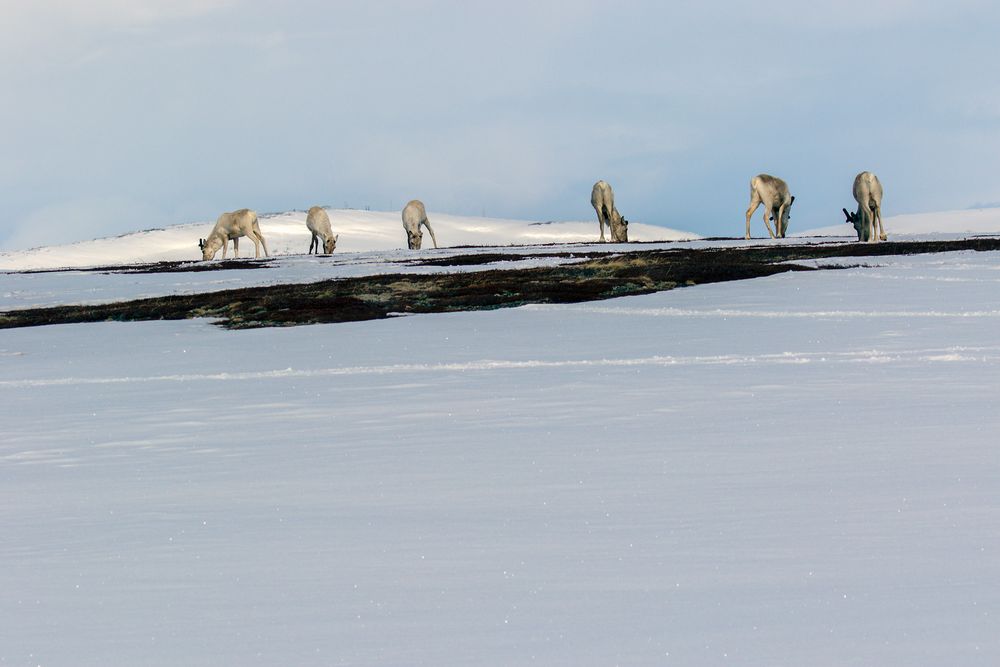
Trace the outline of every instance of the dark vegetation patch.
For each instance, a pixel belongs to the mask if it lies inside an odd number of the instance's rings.
[[[610,253],[597,251],[586,251],[582,252],[565,252],[526,254],[507,253],[484,253],[415,260],[410,263],[420,266],[469,266],[505,262],[515,262],[543,258],[589,259],[588,258],[606,257]]]
[[[956,241],[888,242],[873,244],[827,244],[696,249],[640,250],[601,256],[562,266],[421,275],[376,275],[304,284],[261,286],[194,295],[175,295],[91,306],[65,306],[0,312],[0,328],[102,321],[132,321],[210,317],[229,329],[356,321],[385,318],[398,314],[494,309],[534,303],[577,303],[627,295],[646,294],[678,287],[767,276],[790,271],[809,271],[818,269],[788,263],[796,260],[901,255],[966,250],[1000,250],[1000,238],[974,238]],[[480,263],[490,255],[469,255]]]
[[[269,268],[269,263],[273,261],[270,257],[259,259],[234,259],[223,262],[206,262],[202,261],[186,262],[170,262],[166,261],[126,268],[111,269],[111,273],[161,273],[184,272],[195,272],[225,270],[260,269]]]
[[[860,263],[854,263],[852,264],[817,264],[813,267],[819,270],[841,270],[846,269],[869,268],[879,268],[880,265],[876,264]]]
[[[927,241],[890,241],[875,243],[825,243],[806,245],[768,247],[758,246],[741,249],[759,261],[790,261],[808,259],[819,259],[837,257],[868,257],[938,253],[968,250],[977,251],[1000,251],[1000,237],[974,237],[957,240]]]

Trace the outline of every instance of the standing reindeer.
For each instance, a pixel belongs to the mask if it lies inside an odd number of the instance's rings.
[[[425,226],[430,233],[433,241],[434,247],[437,248],[436,238],[433,230],[428,220],[424,204],[418,200],[412,200],[407,203],[402,212],[402,222],[407,235],[408,249],[420,249],[422,242],[422,234],[421,225]]]
[[[611,236],[611,242],[620,243],[628,242],[628,221],[622,217],[615,207],[613,190],[607,182],[600,180],[593,186],[591,202],[597,214],[600,227],[600,242],[606,242],[604,227],[608,225]]]
[[[784,238],[786,234],[791,207],[796,197],[790,195],[788,185],[782,179],[766,174],[759,174],[751,179],[751,201],[746,213],[746,239],[751,239],[750,226],[750,220],[752,215],[763,202],[764,208],[764,221],[771,238]],[[776,231],[772,230],[769,219],[775,221]]]
[[[221,214],[207,239],[199,239],[199,246],[203,253],[203,260],[207,261],[213,259],[220,248],[222,249],[222,256],[224,260],[229,240],[233,240],[234,256],[238,258],[238,241],[239,237],[245,236],[251,239],[255,246],[255,257],[259,257],[261,244],[266,258],[268,254],[268,250],[259,226],[256,213],[248,208]]]
[[[876,175],[868,171],[863,171],[856,176],[853,186],[853,195],[858,204],[857,212],[849,213],[846,208],[842,209],[849,223],[854,226],[859,241],[874,242],[887,240],[882,223],[881,205],[883,194],[883,188]],[[879,234],[876,239],[875,233],[876,219],[878,224]]]
[[[312,235],[312,239],[309,248],[308,254],[312,254],[315,246],[316,254],[319,254],[320,239],[323,241],[323,252],[328,255],[334,253],[339,235],[333,234],[329,217],[325,210],[318,206],[313,206],[308,210],[306,222],[306,226]]]

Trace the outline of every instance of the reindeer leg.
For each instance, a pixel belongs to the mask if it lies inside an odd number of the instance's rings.
[[[259,258],[260,254],[260,246],[259,241],[255,234],[248,237],[254,242],[255,248],[255,258]]]
[[[313,252],[313,247],[316,246],[318,251],[318,246],[317,237],[315,233],[312,233],[312,236],[308,252],[308,254],[312,254]]]
[[[750,204],[746,212],[746,230],[745,239],[749,240],[751,237],[750,221],[753,214],[761,204],[761,200],[756,190],[751,189],[751,199]]]
[[[773,215],[774,211],[770,206],[769,202],[764,202],[764,222],[766,226],[769,233],[771,239],[777,238],[772,228],[769,220],[769,216]]]
[[[422,224],[426,227],[432,237],[432,241],[435,249],[439,248],[438,247],[433,229],[431,227],[428,220],[425,219]],[[418,228],[419,230],[419,225]]]
[[[887,241],[887,236],[884,230],[882,221],[881,208],[879,204],[876,204],[875,211],[876,216],[878,221],[878,225],[880,234],[880,241]]]
[[[776,236],[779,238],[785,238],[785,229],[783,223],[783,218],[785,207],[783,203],[779,208],[775,220]]]

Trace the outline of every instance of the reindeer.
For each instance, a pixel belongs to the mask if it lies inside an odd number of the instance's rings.
[[[428,220],[424,204],[418,200],[412,200],[407,203],[402,212],[402,222],[407,235],[408,248],[420,250],[422,242],[422,236],[421,225],[424,225],[430,233],[435,247],[437,248],[436,238],[433,230]]]
[[[207,239],[199,239],[199,246],[203,253],[203,260],[207,261],[213,259],[220,248],[222,249],[222,256],[225,260],[228,241],[232,239],[234,247],[234,256],[238,258],[238,237],[246,236],[254,242],[255,248],[255,258],[260,256],[260,246],[263,245],[265,257],[269,256],[265,240],[260,230],[256,213],[248,209],[242,209],[237,211],[223,213],[219,217]]]
[[[846,208],[842,209],[847,219],[846,221],[854,226],[859,241],[868,242],[887,241],[882,222],[881,205],[883,193],[882,185],[876,175],[865,170],[856,176],[853,186],[853,195],[858,204],[858,210],[854,213],[849,213]],[[879,234],[878,238],[875,237],[875,225],[877,219]]]
[[[751,201],[746,213],[746,239],[751,239],[750,226],[750,220],[752,215],[763,202],[764,208],[764,221],[771,238],[784,238],[786,234],[791,207],[796,197],[790,195],[786,182],[779,178],[766,174],[759,174],[751,179]],[[769,220],[774,220],[776,230],[772,230]]]
[[[599,242],[606,242],[604,227],[608,225],[611,235],[611,242],[628,242],[627,231],[628,221],[622,217],[615,207],[613,190],[607,182],[600,180],[593,186],[591,202],[597,214],[600,227],[600,237]]]
[[[309,209],[307,214],[306,225],[312,235],[312,239],[309,248],[308,254],[312,254],[315,246],[316,254],[319,254],[320,239],[323,241],[323,252],[328,255],[334,253],[339,235],[333,234],[329,217],[326,211],[322,208],[318,206],[314,206]]]

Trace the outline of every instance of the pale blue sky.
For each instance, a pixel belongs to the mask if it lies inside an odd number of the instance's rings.
[[[0,248],[5,250],[213,218],[221,211],[249,206],[263,212],[326,205],[396,209],[412,197],[424,199],[429,211],[537,219],[591,219],[590,187],[599,177],[611,182],[626,218],[714,235],[741,235],[751,176],[763,171],[784,177],[797,197],[790,230],[841,223],[855,173],[866,168],[879,174],[885,186],[886,215],[1000,203],[1000,11],[989,2],[843,2],[806,5],[788,0],[748,2],[493,2],[428,0],[355,2],[219,0],[3,0],[0,11]]]

